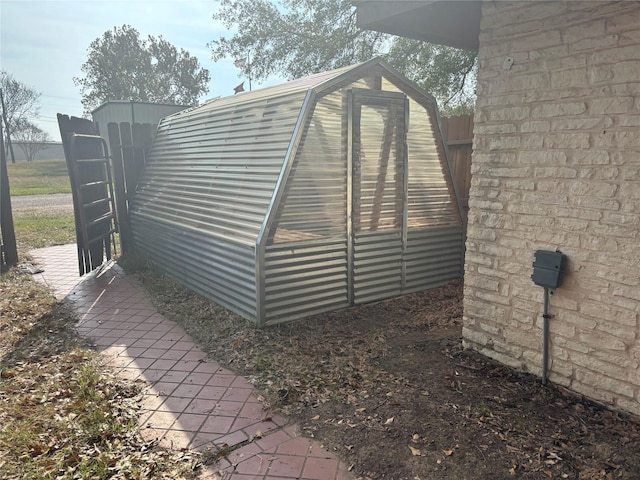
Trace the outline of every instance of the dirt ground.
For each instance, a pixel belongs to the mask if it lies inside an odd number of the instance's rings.
[[[611,411],[552,385],[542,386],[539,377],[506,368],[461,347],[462,285],[458,281],[446,287],[344,311],[327,314],[291,324],[258,331],[228,312],[176,286],[160,285],[151,286],[159,309],[185,326],[212,356],[248,377],[263,393],[264,403],[298,421],[306,434],[320,440],[327,447],[335,450],[360,478],[407,480],[448,479],[462,480],[533,479],[640,479],[640,424],[637,418]]]

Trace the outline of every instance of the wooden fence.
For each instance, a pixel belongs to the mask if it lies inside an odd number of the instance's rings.
[[[446,118],[442,118],[442,124],[443,136],[448,147],[450,163],[452,168],[452,172],[460,200],[462,206],[465,212],[465,219],[469,209],[469,192],[471,180],[471,158],[473,142],[473,115],[465,115]]]
[[[133,238],[130,227],[129,218],[130,205],[146,161],[146,157],[155,136],[156,125],[124,122],[118,123],[111,122],[107,124],[108,135],[102,135],[109,139],[109,146],[111,154],[115,195],[116,199],[116,210],[119,222],[121,248],[123,253],[129,252],[133,247]]]
[[[71,182],[76,228],[80,276],[89,272],[101,265],[105,259],[111,259],[111,243],[114,237],[113,233],[118,232],[122,253],[132,250],[133,242],[129,221],[129,209],[131,200],[145,164],[146,156],[155,135],[155,124],[108,123],[106,132],[101,137],[96,124],[87,119],[58,114],[58,120]],[[104,137],[109,139],[108,147]]]

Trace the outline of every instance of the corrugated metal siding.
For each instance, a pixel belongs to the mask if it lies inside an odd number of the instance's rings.
[[[305,92],[218,107],[212,104],[167,118],[161,124],[131,210],[132,226],[137,248],[150,254],[161,268],[180,280],[189,288],[250,319],[257,318],[256,240],[283,164],[300,111]]]
[[[403,249],[400,231],[384,233],[372,232],[356,235],[354,247],[354,297],[356,305],[435,287],[462,276],[463,244],[463,235],[462,226],[444,226],[422,229],[409,229],[406,248]]]
[[[379,77],[389,74],[387,69],[368,62],[358,77],[358,67],[350,67],[258,91],[212,101],[201,107],[173,115],[162,122],[130,214],[137,247],[153,256],[158,265],[195,291],[240,314],[264,324],[274,324],[349,306],[378,300],[434,286],[462,275],[462,230],[446,175],[446,160],[436,141],[437,127],[420,99],[411,102],[408,160],[409,208],[402,205],[404,177],[402,162],[389,168],[384,190],[393,193],[393,198],[383,198],[385,222],[365,233],[354,228],[354,239],[349,239],[347,194],[351,191],[348,155],[346,88],[370,88],[381,83],[397,93],[403,81],[395,79],[393,84]],[[364,121],[361,134],[374,161],[366,171],[365,195],[375,195],[376,171],[380,164],[380,128],[372,134]],[[312,103],[313,112],[298,138],[295,129],[305,102]],[[289,148],[296,156],[285,160]],[[404,116],[396,124],[402,128]],[[393,136],[398,143],[398,131]]]
[[[439,286],[451,280],[462,277],[463,271],[463,253],[464,249],[463,228],[460,224],[450,226],[439,226],[422,229],[409,229],[406,250],[403,257],[405,274],[405,284],[403,293],[409,293]]]
[[[144,246],[143,250],[153,259],[158,268],[177,279],[193,291],[249,319],[256,319],[255,249],[228,242],[222,242],[210,236],[206,232],[186,229],[184,227],[149,221],[139,217],[135,221],[134,237],[137,245]]]
[[[216,238],[253,245],[264,220],[265,213],[273,194],[302,104],[303,94],[298,94],[232,105],[222,108],[213,108],[214,104],[170,117],[162,122],[133,205],[132,216],[144,218],[151,222],[168,223],[188,229],[199,229]]]
[[[354,285],[354,304],[360,304],[392,297],[402,294],[402,260],[403,248],[401,231],[372,232],[362,233],[355,235],[354,244],[354,263],[353,267]]]
[[[332,240],[309,242],[301,242],[297,244],[275,245],[267,247],[265,266],[265,284],[266,324],[272,324],[287,321],[323,312],[331,311],[348,306],[347,285],[347,251],[346,238],[341,241]]]

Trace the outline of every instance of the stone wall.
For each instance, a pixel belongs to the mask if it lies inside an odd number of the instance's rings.
[[[531,279],[533,255],[536,249],[562,250],[569,258],[566,282],[551,295],[549,380],[617,408],[640,414],[640,238],[640,4],[635,2],[575,2],[486,2],[483,6],[479,56],[478,91],[466,260],[463,344],[506,364],[541,374],[543,288],[534,285]]]

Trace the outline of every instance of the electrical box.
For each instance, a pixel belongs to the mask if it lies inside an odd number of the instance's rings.
[[[533,265],[533,273],[531,277],[533,281],[536,285],[553,289],[560,287],[562,283],[566,269],[566,255],[558,251],[554,251],[536,250]]]

